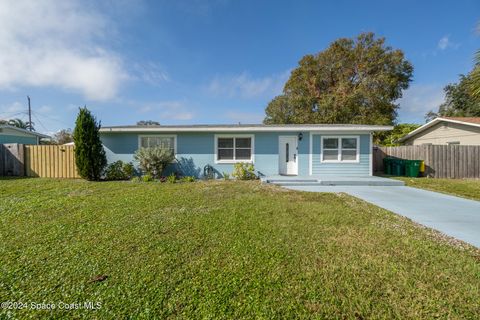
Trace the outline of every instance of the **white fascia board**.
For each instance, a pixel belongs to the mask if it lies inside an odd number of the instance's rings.
[[[479,127],[480,127],[480,124],[469,122],[468,122],[457,120],[442,118],[436,118],[442,121],[454,123],[466,125],[470,126]]]
[[[319,132],[325,133],[328,132],[336,133],[343,132],[353,133],[351,132],[361,132],[366,133],[374,131],[388,131],[394,128],[391,126],[373,126],[365,127],[353,126],[349,127],[341,126],[336,127],[334,126],[321,128],[323,127],[298,126],[294,127],[277,126],[261,127],[225,127],[219,126],[217,127],[194,128],[190,127],[163,127],[146,128],[124,127],[109,127],[101,128],[100,132],[104,133],[113,132],[111,133],[120,132],[158,132],[156,133],[165,132],[294,132],[305,131],[314,133]]]

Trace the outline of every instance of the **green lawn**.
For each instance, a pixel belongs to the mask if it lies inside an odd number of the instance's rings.
[[[0,181],[0,301],[56,303],[57,309],[50,311],[0,309],[0,319],[9,313],[14,318],[64,317],[85,318],[244,318],[403,318],[474,318],[480,314],[480,253],[470,247],[451,244],[433,232],[377,207],[345,195],[294,192],[253,182],[203,182],[176,184],[119,182],[90,183],[78,180],[17,179]],[[61,303],[100,302],[102,307],[94,311],[58,309]],[[96,275],[107,275],[105,281],[91,282]]]
[[[476,200],[480,200],[480,179],[445,179],[423,178],[394,177],[397,179],[404,181],[408,186],[436,191]]]

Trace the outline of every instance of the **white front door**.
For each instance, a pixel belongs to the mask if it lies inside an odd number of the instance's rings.
[[[279,136],[279,173],[285,175],[298,175],[298,164],[297,149],[298,145],[297,141],[297,136]]]

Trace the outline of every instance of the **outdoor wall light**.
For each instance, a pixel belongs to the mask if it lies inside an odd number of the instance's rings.
[[[303,138],[303,133],[299,133],[298,136],[299,141],[301,141]]]

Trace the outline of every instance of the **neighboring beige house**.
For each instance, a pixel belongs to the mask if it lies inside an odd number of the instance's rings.
[[[480,117],[439,117],[429,122],[398,140],[405,145],[476,145],[480,145]]]

